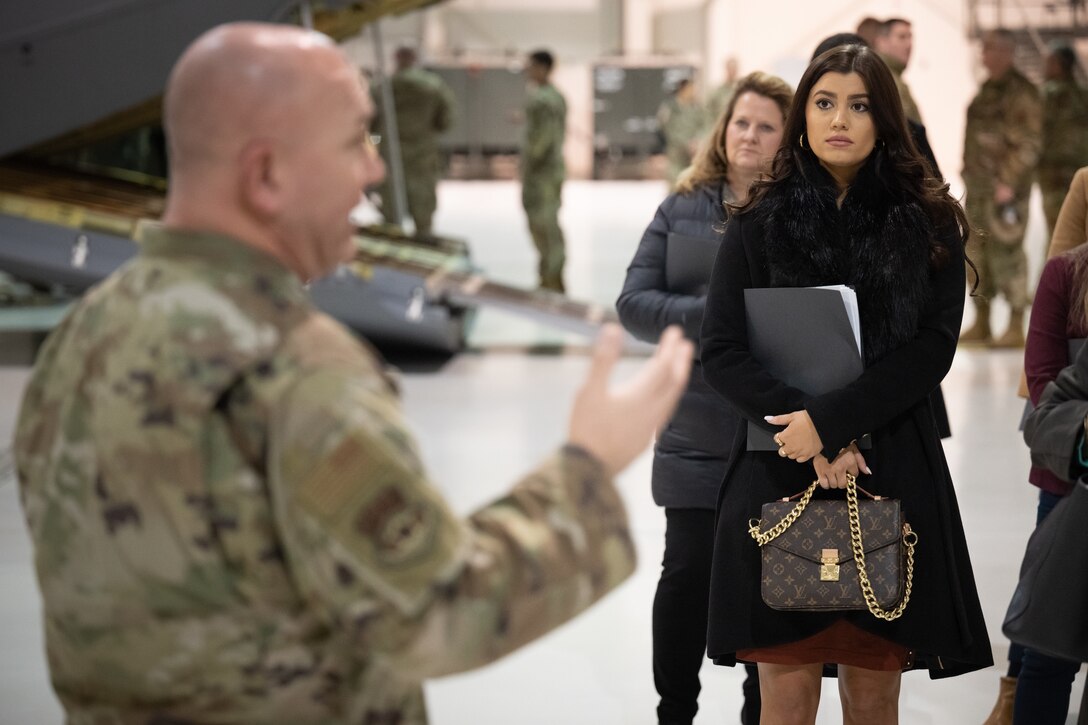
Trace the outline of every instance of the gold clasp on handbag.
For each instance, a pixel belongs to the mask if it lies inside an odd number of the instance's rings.
[[[839,574],[840,568],[838,564],[839,558],[837,549],[822,549],[821,556],[820,581],[839,581]]]

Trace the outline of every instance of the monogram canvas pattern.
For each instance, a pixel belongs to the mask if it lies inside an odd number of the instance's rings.
[[[847,502],[832,500],[815,500],[810,502],[800,517],[783,533],[762,547],[762,599],[771,608],[781,610],[865,610],[867,606],[860,588],[851,543]],[[880,607],[891,608],[901,599],[903,592],[902,518],[898,500],[861,501],[859,509],[866,567]],[[794,502],[772,502],[763,505],[761,528],[767,528],[782,520],[794,507]],[[838,580],[821,581],[822,554],[827,549],[837,550]]]

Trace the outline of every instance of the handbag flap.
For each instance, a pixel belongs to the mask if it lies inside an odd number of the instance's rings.
[[[853,560],[854,556],[851,543],[847,502],[839,500],[811,500],[798,519],[784,532],[766,544],[783,550],[797,557],[820,564],[823,549],[838,549],[837,564]],[[859,507],[863,548],[866,554],[900,542],[902,535],[902,521],[899,499],[883,499],[878,501],[860,500]],[[775,525],[793,510],[795,503],[775,501],[763,505],[761,527],[764,531]]]

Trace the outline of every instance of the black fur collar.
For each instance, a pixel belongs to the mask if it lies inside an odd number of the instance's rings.
[[[930,244],[935,232],[929,216],[920,205],[883,186],[873,169],[877,153],[861,168],[840,210],[836,205],[837,189],[829,173],[813,161],[785,182],[775,186],[752,212],[762,225],[771,286],[791,287],[846,284],[855,289],[859,303],[865,364],[869,365],[914,337],[929,291]]]

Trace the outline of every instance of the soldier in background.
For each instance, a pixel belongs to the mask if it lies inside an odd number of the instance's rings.
[[[708,96],[705,122],[708,129],[712,127],[727,108],[732,97],[737,84],[739,73],[739,63],[735,57],[729,57],[725,63],[725,80]]]
[[[856,34],[861,37],[866,45],[875,48],[878,38],[883,28],[883,23],[878,19],[870,16],[862,19],[859,23],[856,29]]]
[[[968,252],[979,268],[979,296],[972,297],[977,312],[973,326],[960,337],[961,342],[991,344],[996,347],[1022,347],[1024,343],[1024,312],[1029,303],[1027,283],[1027,261],[1023,246],[1030,192],[1040,151],[1042,120],[1042,108],[1036,87],[1013,66],[1015,39],[1011,31],[1000,29],[986,32],[982,45],[982,63],[989,75],[968,108],[964,150],[963,177],[966,189],[966,210],[972,229]],[[996,340],[990,332],[990,301],[997,292],[1005,296],[1011,310],[1009,328]]]
[[[1053,233],[1058,214],[1077,169],[1088,164],[1088,92],[1075,81],[1073,72],[1076,64],[1076,55],[1070,46],[1063,44],[1053,47],[1046,59],[1044,84],[1042,88],[1043,108],[1042,147],[1037,172],[1049,234]]]
[[[404,210],[413,220],[417,235],[430,235],[432,228],[432,221],[436,208],[436,189],[440,172],[439,136],[453,125],[454,99],[452,92],[439,75],[418,67],[416,51],[407,47],[399,47],[395,54],[396,71],[391,79],[398,138],[399,138],[408,209]],[[382,213],[387,222],[399,225],[402,220],[396,217],[391,179],[387,178],[380,188],[382,199]],[[381,93],[375,93],[379,112],[375,117],[374,132],[382,135],[384,118],[380,111]],[[388,143],[381,147],[383,158],[388,167],[389,161]]]
[[[671,97],[662,103],[657,112],[657,120],[664,139],[664,149],[667,162],[666,177],[670,190],[672,190],[681,172],[691,164],[703,135],[707,129],[707,110],[698,102],[694,82],[689,78],[683,78],[676,83]]]
[[[608,390],[608,376],[623,343],[618,326],[606,328],[570,417],[566,443],[501,498],[465,519],[457,518],[430,482],[399,408],[396,391],[373,352],[309,301],[304,282],[325,275],[354,252],[349,212],[384,171],[367,129],[373,107],[357,70],[329,38],[298,27],[245,23],[213,28],[187,49],[170,76],[163,105],[172,166],[163,224],[149,230],[138,257],[81,299],[41,349],[19,413],[14,449],[22,503],[34,545],[52,682],[70,723],[426,723],[423,679],[483,665],[548,632],[600,598],[632,573],[635,556],[622,500],[611,479],[642,451],[673,408],[688,376],[693,350],[676,327],[666,331],[655,357],[618,389]]]
[[[902,102],[905,115],[910,120],[919,125],[923,124],[919,110],[907,84],[902,77],[911,57],[913,36],[911,22],[900,18],[892,18],[883,22],[876,37],[874,48],[891,70]]]
[[[531,235],[539,255],[538,271],[540,287],[564,293],[563,269],[565,262],[565,239],[558,220],[563,182],[565,178],[564,145],[567,109],[565,99],[551,82],[551,74],[554,67],[554,56],[546,50],[539,50],[530,54],[526,67],[530,88],[524,110],[526,127],[521,153],[522,202],[527,216]]]

